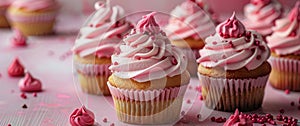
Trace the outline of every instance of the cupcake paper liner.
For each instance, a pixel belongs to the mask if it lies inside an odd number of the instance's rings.
[[[110,95],[110,93],[106,83],[107,83],[108,79],[108,78],[111,74],[110,70],[107,68],[111,65],[109,64],[83,64],[75,63],[74,66],[77,72],[79,81],[82,91],[90,94],[103,95]]]
[[[145,90],[123,89],[117,88],[113,86],[107,81],[107,84],[113,97],[114,103],[116,109],[117,115],[119,120],[123,122],[135,124],[163,124],[174,123],[178,121],[180,116],[180,113],[182,105],[183,97],[187,87],[187,84],[180,87],[169,88],[150,90]]]
[[[196,62],[196,58],[197,60],[200,56],[199,51],[199,49],[192,49],[180,48],[184,55],[187,57],[188,61],[187,69],[191,76],[195,76],[196,77],[197,75],[197,73],[198,63]]]
[[[271,56],[269,60],[271,64],[272,68],[272,72],[271,72],[269,80],[271,85],[275,88],[279,89],[284,90],[288,89],[292,91],[300,91],[300,61],[298,60],[284,58],[280,58],[274,57]]]
[[[237,108],[241,111],[251,111],[257,109],[261,107],[264,95],[264,91],[269,75],[264,76],[254,79],[248,78],[250,79],[236,79],[216,78],[207,76],[199,74],[198,75],[200,80],[200,84],[202,84],[202,94],[205,100],[205,105],[209,108],[221,111],[228,111],[230,112],[235,111],[236,107]]]
[[[11,20],[13,22],[30,23],[48,22],[51,22],[55,20],[57,14],[55,13],[57,12],[50,12],[46,13],[35,14],[29,15],[25,15],[10,13],[7,14],[10,21]]]

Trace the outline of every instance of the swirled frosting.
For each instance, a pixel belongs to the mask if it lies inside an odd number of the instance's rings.
[[[35,92],[42,91],[42,85],[41,81],[32,77],[30,73],[26,72],[28,73],[26,73],[24,78],[20,80],[18,84],[21,91],[28,92]]]
[[[216,35],[210,36],[205,40],[206,44],[203,49],[199,51],[201,57],[196,61],[205,67],[222,67],[226,70],[237,70],[244,67],[250,70],[256,69],[258,67],[269,58],[270,54],[269,49],[266,44],[263,40],[261,35],[254,31],[246,31],[242,23],[236,18],[233,13],[232,17],[217,26],[216,31]]]
[[[21,9],[24,9],[28,11],[32,11],[45,10],[54,10],[58,8],[59,6],[57,2],[55,1],[57,0],[15,0],[12,4],[13,7]]]
[[[11,65],[9,66],[8,70],[8,74],[13,77],[17,77],[24,76],[25,73],[24,72],[25,70],[23,66],[20,62],[18,58],[15,58]]]
[[[229,119],[225,122],[223,126],[253,126],[253,122],[245,117],[246,116],[240,115],[240,114],[237,108],[235,112],[235,113],[229,117]]]
[[[196,3],[193,2],[188,0],[184,2],[180,5],[175,8],[171,13],[172,17],[170,18],[169,23],[166,27],[167,34],[170,39],[175,40],[191,37],[197,40],[202,38],[203,39],[210,35],[214,33],[214,27],[215,29],[214,23],[209,15],[199,7],[198,7]]]
[[[27,37],[18,29],[14,29],[14,35],[11,41],[14,46],[26,46],[27,45],[26,40],[27,42]]]
[[[195,2],[196,4],[208,14],[209,14],[211,18],[212,18],[215,23],[218,23],[219,21],[219,17],[213,10],[209,5],[207,1],[208,0],[189,0]]]
[[[283,15],[283,8],[281,4],[276,0],[252,0],[250,1],[252,2],[245,6],[244,10],[244,14],[246,18],[245,22],[244,22],[247,29],[254,30],[258,32],[263,35],[268,35],[272,33],[272,26],[274,26],[275,20],[279,18]]]
[[[84,107],[86,106],[82,106],[81,108],[74,110],[72,114],[71,113],[70,118],[69,120],[71,125],[74,126],[90,126],[94,125],[95,119],[94,113],[89,110]]]
[[[295,6],[291,11],[287,17],[280,19],[276,20],[276,24],[273,28],[274,31],[272,35],[267,37],[268,45],[272,51],[276,52],[275,53],[280,55],[295,54],[299,55],[300,53],[300,14],[299,10],[300,2],[297,2],[297,4]]]
[[[131,24],[124,19],[120,19],[124,17],[124,9],[119,6],[115,6],[111,7],[108,0],[108,3],[104,3],[98,2],[95,5],[96,11],[90,18],[89,22],[84,26],[80,29],[80,35],[75,44],[73,48],[74,53],[80,55],[78,56],[84,57],[93,54],[97,56],[98,58],[105,57],[109,58],[114,53],[115,49],[122,39],[122,36],[132,27]]]
[[[186,70],[187,62],[186,58],[183,53],[179,49],[172,45],[169,40],[164,33],[160,28],[156,22],[154,18],[154,13],[150,13],[142,18],[138,23],[136,29],[132,29],[131,33],[122,40],[126,43],[119,46],[119,53],[112,55],[112,64],[109,68],[115,76],[126,79],[133,79],[138,82],[144,82],[168,76],[172,77],[178,75],[182,73]]]

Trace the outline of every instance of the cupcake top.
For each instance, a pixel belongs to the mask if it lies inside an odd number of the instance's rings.
[[[12,2],[14,0],[0,0],[0,7],[5,7],[9,6]]]
[[[258,32],[263,35],[268,35],[272,33],[272,29],[271,28],[274,24],[275,20],[281,17],[283,13],[283,8],[281,4],[276,0],[252,0],[250,1],[252,2],[245,6],[244,10],[244,14],[246,18],[245,22],[244,22],[247,29],[254,30]]]
[[[23,9],[27,11],[31,11],[48,10],[54,10],[58,8],[58,2],[57,4],[56,0],[15,0],[12,4],[13,7],[19,9]]]
[[[196,40],[203,38],[203,39],[210,35],[214,33],[214,29],[215,27],[209,15],[207,15],[205,11],[204,11],[195,3],[189,0],[187,0],[180,5],[175,8],[171,13],[172,17],[170,18],[169,23],[166,27],[167,33],[169,38],[173,40],[183,39],[186,38],[190,37],[195,39]]]
[[[89,18],[89,22],[80,29],[79,37],[77,39],[73,48],[73,52],[81,57],[84,57],[90,55],[94,55],[98,57],[99,58],[104,57],[108,58],[112,55],[115,50],[115,49],[122,39],[124,33],[125,34],[132,27],[130,23],[123,18],[125,14],[123,8],[119,6],[115,6],[111,7],[108,1],[105,5],[105,3],[97,2],[95,5],[96,12]]]
[[[241,113],[237,110],[239,109],[236,109],[235,113],[229,117],[229,119],[225,122],[223,126],[253,126],[253,122],[246,117],[246,115],[240,114]]]
[[[279,55],[284,55],[293,54],[300,55],[300,23],[299,25],[300,19],[300,12],[299,5],[300,7],[300,2],[297,2],[297,3],[293,9],[290,12],[287,17],[285,17],[281,19],[276,20],[276,25],[272,28],[274,32],[273,33],[272,35],[267,37],[268,45],[272,51]]]
[[[242,23],[235,17],[235,12],[231,17],[225,21],[219,24],[216,28],[216,35],[210,36],[205,40],[206,44],[203,49],[199,51],[201,57],[197,61],[201,65],[205,67],[221,67],[227,70],[237,70],[244,67],[250,70],[256,69],[258,67],[269,58],[270,54],[269,48],[267,46],[260,34],[254,31],[247,31]]]
[[[113,73],[116,77],[127,79],[132,79],[138,82],[144,82],[156,79],[159,79],[167,76],[172,77],[181,74],[186,70],[187,62],[186,58],[182,52],[178,48],[171,44],[169,40],[156,22],[154,18],[154,12],[144,16],[138,23],[135,29],[132,29],[129,35],[125,36],[126,37],[122,40],[126,43],[120,45],[119,50],[116,54],[112,55],[112,64],[109,68]]]

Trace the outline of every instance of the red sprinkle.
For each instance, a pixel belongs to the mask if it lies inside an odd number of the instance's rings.
[[[107,122],[107,118],[104,118],[103,121],[105,124]]]
[[[293,101],[289,104],[292,106],[296,105],[295,104]]]
[[[197,86],[195,89],[199,92],[202,92],[202,87],[201,86]]]
[[[21,93],[20,97],[24,99],[27,99],[27,97],[25,93]]]
[[[285,92],[285,94],[290,94],[290,90],[286,89]]]
[[[285,112],[284,109],[280,109],[279,113],[280,112],[282,114]]]
[[[22,107],[23,109],[27,109],[28,108],[26,104],[25,103]]]
[[[37,97],[37,93],[35,91],[33,94],[34,97]]]
[[[8,126],[13,126],[10,124],[8,124]]]
[[[190,104],[191,102],[189,98],[186,102],[188,103],[186,104]]]
[[[216,118],[215,120],[215,117],[211,117],[211,121],[214,122],[215,122]]]
[[[110,126],[115,126],[115,124],[113,123],[111,123]]]
[[[204,99],[202,95],[200,95],[199,98],[201,101]]]

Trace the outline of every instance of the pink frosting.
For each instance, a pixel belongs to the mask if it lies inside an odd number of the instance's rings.
[[[94,113],[89,110],[84,107],[86,106],[82,106],[81,108],[74,110],[72,114],[70,116],[70,120],[69,120],[71,125],[74,126],[90,126],[94,125],[95,119]]]
[[[46,10],[51,10],[58,9],[58,2],[57,4],[56,0],[15,0],[12,4],[13,7],[18,8],[23,8],[27,10],[28,11]]]
[[[300,54],[300,12],[299,5],[300,7],[300,2],[298,1],[294,8],[293,8],[289,14],[289,15],[284,18],[276,20],[276,24],[273,28],[274,31],[272,35],[267,37],[268,45],[272,51],[275,51],[275,53],[280,55],[295,54]]]
[[[212,9],[209,5],[207,1],[208,0],[189,0],[195,2],[196,4],[208,14],[209,14],[211,18],[212,18],[215,23],[218,23],[219,21],[218,22],[219,18],[218,20],[219,17]]]
[[[172,17],[170,18],[169,23],[166,27],[166,30],[169,38],[173,40],[182,39],[189,37],[191,37],[197,40],[201,38],[203,39],[210,35],[214,33],[214,27],[215,29],[214,23],[211,19],[210,15],[207,15],[205,11],[203,11],[199,6],[198,8],[197,4],[191,1],[185,1],[180,5],[175,8],[171,13]]]
[[[9,66],[8,70],[8,74],[13,77],[25,76],[24,75],[24,68],[22,64],[20,63],[18,58],[15,58],[11,65]]]
[[[206,67],[222,67],[228,70],[236,70],[245,67],[249,70],[256,69],[258,67],[268,59],[270,55],[270,51],[268,47],[264,41],[261,35],[254,31],[245,31],[244,26],[238,21],[233,21],[237,20],[234,15],[229,19],[220,24],[216,29],[217,34],[210,36],[205,40],[206,44],[203,49],[199,51],[201,57],[196,61]],[[230,25],[226,26],[227,22],[237,22]],[[225,35],[227,37],[221,37]]]
[[[18,29],[14,29],[14,35],[11,41],[14,46],[25,46],[28,44],[26,43],[27,37]]]
[[[172,77],[178,75],[182,73],[186,70],[187,62],[186,58],[182,52],[176,47],[172,45],[167,37],[163,31],[161,31],[154,18],[154,13],[150,13],[142,18],[138,23],[137,29],[132,29],[131,33],[122,40],[126,43],[119,46],[119,52],[118,52],[112,56],[112,64],[109,69],[112,71],[115,76],[122,78],[129,79],[133,79],[139,82],[144,82],[156,79],[159,79],[168,76]]]
[[[19,87],[21,91],[28,92],[35,92],[42,91],[42,85],[40,81],[40,80],[33,78],[29,72],[28,71],[25,75],[25,77],[19,81]]]
[[[0,7],[5,7],[10,5],[13,1],[14,0],[0,0]]]
[[[131,24],[124,19],[124,9],[119,6],[115,6],[111,7],[108,0],[108,3],[104,3],[98,2],[94,5],[97,10],[90,18],[86,25],[81,28],[79,33],[80,35],[75,44],[73,48],[74,53],[80,55],[78,56],[84,57],[93,54],[100,58],[103,57],[111,57],[115,49],[122,39],[122,36],[132,27]]]
[[[252,0],[250,1],[252,2],[245,6],[244,10],[244,14],[246,18],[246,19],[244,22],[247,29],[254,30],[258,32],[263,35],[268,35],[272,33],[272,31],[271,27],[274,26],[274,23],[276,19],[280,18],[283,14],[283,8],[281,4],[276,0]]]
[[[232,114],[226,122],[225,122],[223,126],[253,126],[253,122],[250,120],[246,118],[246,117],[239,113],[238,109],[237,108],[235,112],[233,116]]]
[[[216,27],[216,31],[221,37],[226,38],[237,38],[243,36],[244,36],[245,32],[246,32],[246,30],[244,26],[240,21],[236,19],[235,14],[234,12],[233,14],[230,18],[225,21],[221,23]]]

